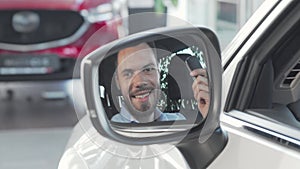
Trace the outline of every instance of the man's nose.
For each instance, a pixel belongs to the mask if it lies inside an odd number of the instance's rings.
[[[137,88],[141,88],[146,86],[147,84],[147,79],[145,75],[144,76],[142,72],[137,73],[134,77],[133,82],[135,87]]]

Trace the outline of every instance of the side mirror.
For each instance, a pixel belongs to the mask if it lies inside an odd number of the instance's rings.
[[[100,134],[106,137],[125,144],[138,145],[158,144],[172,142],[179,142],[188,136],[197,136],[200,140],[205,141],[219,126],[219,118],[221,102],[221,69],[220,52],[217,39],[213,32],[205,28],[186,27],[184,28],[166,28],[153,30],[131,35],[108,44],[96,50],[87,56],[82,63],[82,76],[87,106],[87,111],[94,126]]]

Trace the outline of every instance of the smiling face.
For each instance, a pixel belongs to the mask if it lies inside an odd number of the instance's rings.
[[[118,86],[121,91],[128,109],[133,116],[138,120],[141,118],[145,118],[152,115],[157,103],[160,88],[159,73],[156,58],[152,50],[148,45],[143,43],[139,45],[121,50],[118,55],[117,82]]]

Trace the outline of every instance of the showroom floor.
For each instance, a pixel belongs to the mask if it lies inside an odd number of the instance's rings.
[[[0,169],[56,169],[60,158],[63,153],[64,149],[69,137],[72,128],[49,128],[47,129],[22,129],[5,131],[3,130],[0,131]]]
[[[7,97],[7,92],[1,89],[0,94],[0,169],[56,169],[60,158],[63,153],[64,149],[72,130],[72,128],[78,120],[76,113],[75,113],[73,104],[68,97],[61,99],[44,99],[33,94],[34,97],[17,97]],[[36,90],[31,89],[31,93]],[[5,85],[1,85],[2,89]],[[9,85],[11,89],[13,85]],[[23,93],[22,96],[26,96]]]
[[[75,116],[73,105],[67,100],[53,100],[49,101],[45,100],[8,100],[2,99],[0,103],[1,110],[0,115],[0,130],[11,129],[21,129],[44,128],[48,128],[67,127],[72,126],[76,123],[77,119],[76,114]]]

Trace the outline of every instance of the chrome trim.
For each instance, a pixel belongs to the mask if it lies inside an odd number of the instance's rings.
[[[42,50],[57,47],[67,45],[74,42],[82,36],[87,30],[91,23],[87,21],[86,17],[85,17],[81,15],[84,19],[84,21],[83,23],[77,31],[72,35],[68,37],[63,39],[46,42],[34,44],[27,45],[19,44],[0,43],[0,49],[13,51],[26,52],[40,50]]]
[[[196,124],[181,124],[183,125],[177,124],[179,125],[174,125],[162,126],[164,125],[158,126],[148,126],[138,127],[134,127],[128,128],[130,127],[123,127],[114,125],[111,127],[115,130],[122,132],[140,133],[150,133],[167,132],[176,132],[185,131],[190,129],[198,125]]]
[[[131,127],[133,128],[126,127],[112,126],[112,129],[116,132],[125,136],[133,137],[137,138],[154,137],[168,135],[180,132],[184,132],[185,131],[187,132],[196,125],[194,124],[186,124],[184,125],[177,125],[173,126],[173,125],[166,127],[168,126],[156,126],[138,127]]]
[[[117,130],[115,130],[115,132],[124,136],[138,138],[154,137],[155,137],[168,135],[177,133],[179,131],[173,131],[157,132],[146,132],[148,133],[144,132],[132,132]]]

